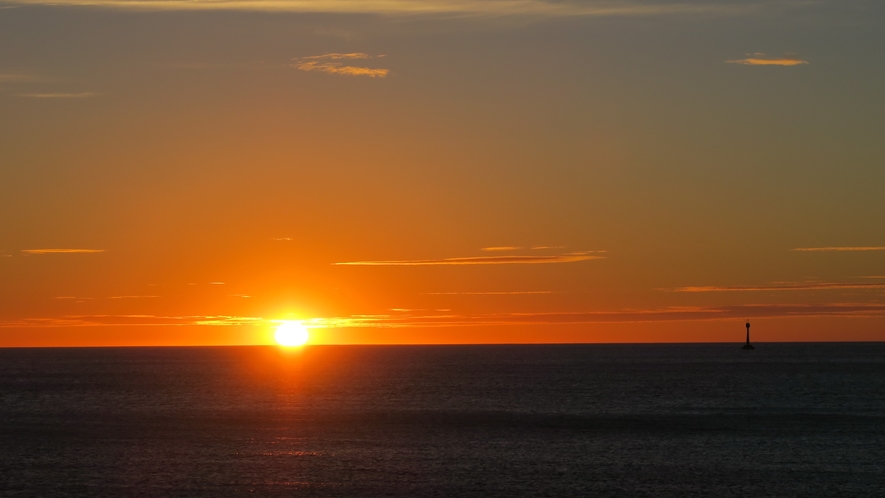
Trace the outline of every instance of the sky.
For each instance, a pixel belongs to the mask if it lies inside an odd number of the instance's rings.
[[[0,347],[271,344],[275,327],[287,319],[307,324],[313,344],[661,342],[740,342],[749,318],[754,341],[885,341],[885,3],[869,0],[780,1],[532,0],[0,0]]]

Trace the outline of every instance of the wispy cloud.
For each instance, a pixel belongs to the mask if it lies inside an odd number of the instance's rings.
[[[179,69],[206,70],[222,69],[236,67],[230,64],[211,63],[203,62],[173,62],[169,63],[155,64],[159,67]]]
[[[66,315],[61,317],[45,318],[28,318],[16,320],[0,321],[0,328],[36,328],[59,327],[90,327],[113,326],[223,326],[256,325],[269,322],[259,317],[249,317],[220,315],[216,316],[167,316],[145,315]]]
[[[26,72],[0,72],[0,83],[24,83],[38,81],[41,79],[38,76],[32,73]]]
[[[331,53],[322,55],[304,57],[293,59],[292,67],[304,71],[318,71],[333,74],[338,74],[348,76],[364,76],[372,78],[384,78],[389,74],[389,69],[377,69],[359,66],[346,65],[338,61],[343,60],[366,59],[373,59],[374,57],[364,53]]]
[[[809,252],[828,252],[851,251],[885,251],[885,246],[836,246],[834,247],[818,247],[796,248],[792,251]]]
[[[770,57],[763,53],[755,53],[743,59],[731,60],[727,60],[726,63],[756,66],[793,66],[809,64],[809,62],[800,58],[797,55],[789,54],[779,57]]]
[[[271,238],[268,240],[277,241],[290,241],[295,240],[291,237],[277,237],[275,238]]]
[[[331,53],[314,56],[306,56],[296,60],[342,60],[365,59],[371,59],[373,57],[365,53],[357,52],[352,53]],[[384,57],[383,55],[378,57]]]
[[[46,91],[44,84],[50,82],[55,84],[58,89],[58,84],[65,81],[55,77],[51,77],[29,70],[18,70],[8,71],[0,71],[0,84],[8,86],[16,90],[8,90],[10,95],[15,97],[31,99],[84,99],[96,96],[97,94],[93,92]],[[38,89],[35,89],[35,84],[39,84]]]
[[[123,299],[147,299],[158,298],[161,296],[153,295],[123,295],[119,296],[109,296],[103,299],[110,299],[114,300]],[[58,296],[54,299],[61,300],[72,300],[81,301],[101,299],[103,298],[88,297],[66,296]]]
[[[743,292],[766,291],[793,291],[826,290],[869,289],[885,289],[885,283],[829,282],[784,282],[753,286],[698,286],[680,287],[672,290],[676,292],[689,292],[693,293],[714,292]]]
[[[659,2],[636,0],[479,0],[223,0],[203,1],[181,0],[7,0],[8,3],[28,5],[78,6],[137,10],[141,11],[162,10],[234,10],[309,13],[374,14],[401,16],[433,15],[499,17],[504,16],[575,17],[648,16],[659,15],[692,14],[733,15],[747,14],[773,7],[781,8],[789,2],[761,2],[731,3],[686,1],[680,2]]]
[[[67,248],[63,249],[55,248],[53,249],[33,249],[21,250],[22,253],[34,255],[57,254],[77,254],[100,253],[107,252],[102,249],[69,249]]]
[[[394,314],[369,314],[303,319],[302,323],[311,328],[414,328],[573,324],[735,320],[759,318],[811,317],[832,316],[858,318],[885,317],[885,303],[826,303],[822,304],[755,304],[713,307],[673,307],[654,309],[634,309],[610,311],[547,312],[464,314],[451,313],[451,310],[438,310],[434,313],[411,313],[418,310],[396,309]],[[0,328],[30,328],[150,326],[271,326],[281,321],[259,317],[220,315],[212,316],[165,316],[134,314],[130,315],[68,315],[46,318],[27,318],[15,320],[0,321]]]
[[[489,291],[485,292],[437,292],[421,293],[424,295],[526,295],[549,294],[553,294],[553,291]]]
[[[485,247],[480,249],[483,251],[491,252],[498,251],[513,251],[525,249],[524,247],[512,246],[495,246],[491,247]],[[558,250],[565,249],[566,246],[533,246],[528,248],[530,250]],[[603,253],[607,251],[590,251],[592,252]]]
[[[89,98],[95,96],[96,94],[92,92],[82,92],[80,93],[28,93],[16,94],[16,96],[28,98],[49,99],[80,99]]]
[[[566,263],[600,259],[605,259],[605,257],[592,254],[592,251],[545,256],[523,255],[493,256],[467,257],[423,260],[363,261],[333,263],[337,265],[362,266],[426,266],[449,265],[490,265],[513,264],[537,264]]]

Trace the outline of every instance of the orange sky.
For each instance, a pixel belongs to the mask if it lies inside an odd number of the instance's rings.
[[[885,48],[882,6],[833,1],[787,6],[779,2],[514,2],[350,2],[287,0],[272,2],[165,2],[0,0],[0,346],[268,344],[280,320],[302,320],[312,328],[312,343],[449,343],[742,341],[747,318],[758,341],[869,341],[885,339],[885,169],[881,131],[885,125],[885,75],[872,62]]]

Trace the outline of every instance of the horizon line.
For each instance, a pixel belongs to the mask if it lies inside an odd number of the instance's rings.
[[[452,342],[388,343],[326,343],[310,344],[294,347],[268,343],[240,344],[212,344],[154,345],[87,345],[51,346],[0,346],[0,350],[9,349],[54,349],[147,348],[216,348],[249,347],[292,349],[315,347],[347,347],[358,346],[381,347],[410,347],[419,346],[424,347],[447,346],[557,346],[590,345],[612,346],[621,345],[692,345],[745,344],[744,339],[735,341],[708,341],[704,342],[690,341],[648,342],[533,342]],[[880,340],[856,341],[835,340],[795,341],[752,341],[752,344],[874,344],[885,343],[885,339]]]

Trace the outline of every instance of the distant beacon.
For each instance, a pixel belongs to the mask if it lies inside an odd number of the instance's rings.
[[[751,345],[750,340],[750,324],[749,319],[746,323],[746,342],[744,346],[742,346],[743,351],[744,350],[751,350],[755,349],[753,345]]]

